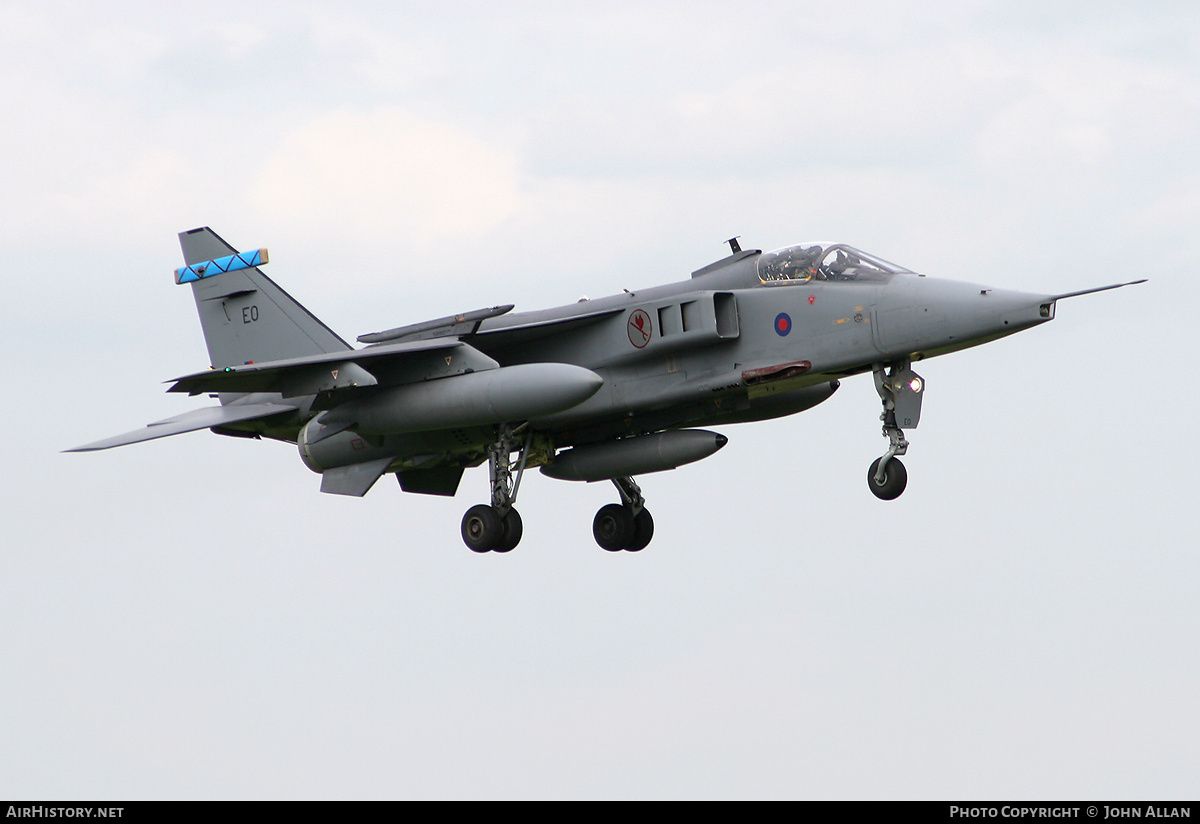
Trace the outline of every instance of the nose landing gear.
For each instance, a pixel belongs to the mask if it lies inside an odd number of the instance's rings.
[[[883,500],[893,500],[904,492],[907,482],[907,471],[897,457],[906,454],[909,444],[901,427],[914,428],[918,425],[925,383],[912,369],[908,360],[892,363],[889,370],[884,364],[877,364],[873,372],[877,391],[883,404],[883,435],[889,439],[889,446],[885,454],[872,463],[867,475],[868,485],[874,495]]]

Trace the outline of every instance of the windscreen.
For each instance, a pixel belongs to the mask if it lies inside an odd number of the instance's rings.
[[[801,244],[760,255],[758,266],[759,279],[764,282],[841,281],[864,281],[879,282],[888,280],[895,273],[912,273],[904,268],[881,259],[844,244]]]

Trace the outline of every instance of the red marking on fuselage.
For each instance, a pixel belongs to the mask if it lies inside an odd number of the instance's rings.
[[[649,316],[644,310],[638,309],[632,313],[627,324],[627,335],[632,345],[640,349],[645,347],[651,338],[652,330],[652,324]]]

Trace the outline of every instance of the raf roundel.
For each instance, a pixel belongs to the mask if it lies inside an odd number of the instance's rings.
[[[787,313],[779,313],[775,319],[774,324],[774,329],[779,336],[787,336],[790,332],[792,328],[792,321],[790,317]]]

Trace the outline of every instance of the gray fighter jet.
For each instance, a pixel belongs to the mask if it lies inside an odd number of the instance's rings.
[[[365,348],[354,349],[261,272],[267,250],[240,253],[206,227],[180,234],[186,267],[176,270],[176,282],[192,286],[212,368],[176,379],[169,392],[210,393],[221,402],[69,451],[93,451],[203,429],[224,435],[294,442],[305,465],[322,476],[322,492],[362,497],[383,474],[394,473],[406,492],[453,496],[465,469],[489,463],[492,502],[471,507],[462,519],[462,539],[475,552],[508,552],[522,539],[522,520],[514,506],[523,472],[535,466],[553,479],[614,482],[621,501],[601,508],[592,523],[595,541],[607,551],[641,551],[652,539],[654,524],[634,476],[679,467],[711,455],[727,443],[724,435],[692,427],[757,421],[799,413],[828,399],[846,376],[870,372],[882,403],[887,450],[867,471],[868,488],[881,500],[895,499],[906,487],[904,430],[918,426],[925,385],[911,363],[988,342],[1054,319],[1057,300],[1130,284],[1119,284],[1064,294],[1042,296],[926,277],[842,243],[810,243],[763,254],[728,240],[732,254],[694,272],[688,280],[537,312],[512,314],[508,304],[359,336]]]

